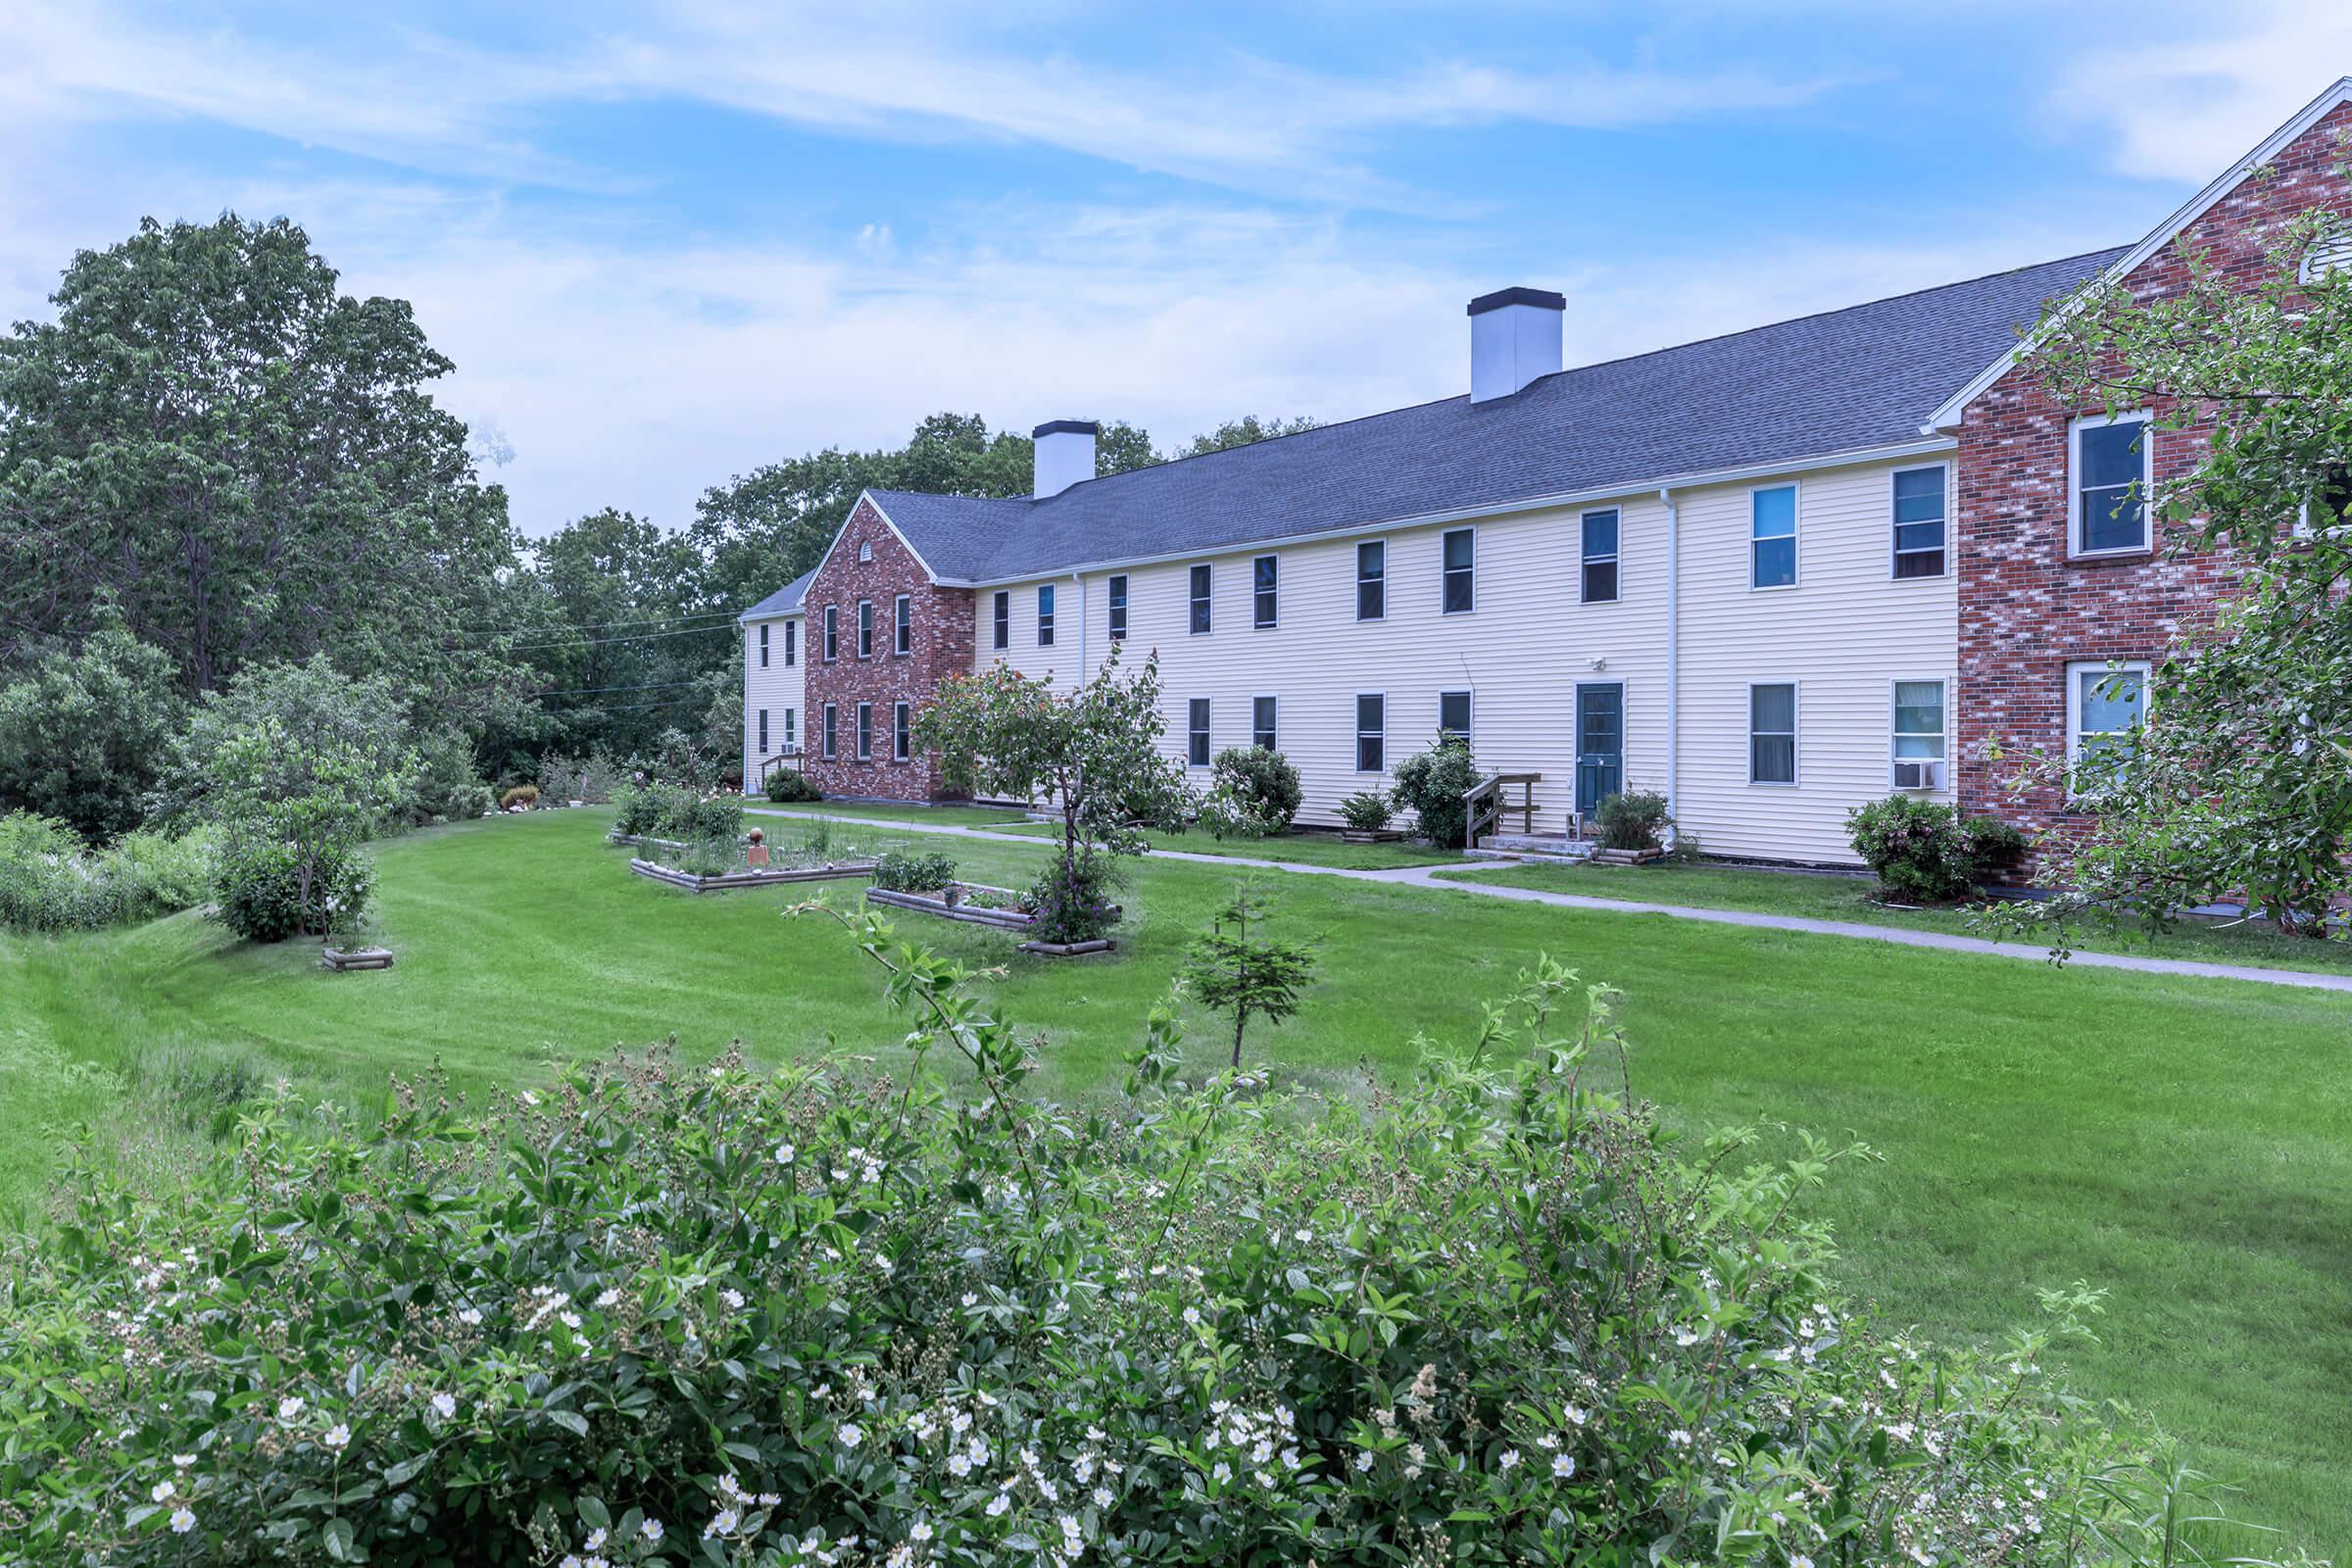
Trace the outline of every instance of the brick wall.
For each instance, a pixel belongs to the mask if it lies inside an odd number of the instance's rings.
[[[860,500],[842,536],[807,590],[805,631],[807,772],[827,794],[913,801],[949,799],[939,779],[936,757],[917,752],[906,762],[893,761],[893,707],[903,700],[918,710],[948,675],[968,672],[974,641],[974,602],[971,590],[935,586],[913,555],[868,502]],[[897,654],[893,605],[902,592],[909,598],[910,651]],[[857,758],[857,705],[871,704],[872,757],[868,761]],[[858,658],[858,608],[861,600],[874,606],[871,657]],[[838,746],[832,760],[822,758],[823,709],[829,703],[837,710]],[[837,657],[824,658],[824,617],[828,606],[837,612]]]
[[[2029,367],[2020,367],[1970,405],[1959,433],[1957,529],[1960,684],[1955,718],[1958,797],[1965,810],[2000,813],[2027,829],[2068,836],[2085,824],[2053,788],[2014,797],[2004,785],[2018,770],[2017,755],[2037,747],[2060,753],[2067,742],[2066,667],[2072,662],[2159,661],[2180,633],[2208,619],[2230,580],[2230,563],[2212,554],[2179,551],[2180,532],[2152,522],[2152,550],[2132,557],[2069,560],[2069,429],[2072,416],[2103,411],[2060,406]],[[2352,189],[2338,169],[2348,155],[2338,136],[2352,133],[2352,106],[2343,106],[2291,145],[2270,169],[2243,181],[2184,231],[2186,242],[2227,274],[2252,280],[2264,272],[2266,250],[2283,224],[2317,206],[2352,214]],[[2187,270],[2176,244],[2149,259],[2126,280],[2136,298],[2160,298],[2182,287]],[[2153,431],[2152,468],[2159,479],[2190,470],[2200,459],[2204,430]],[[1997,762],[1985,755],[1995,739],[2011,754]]]

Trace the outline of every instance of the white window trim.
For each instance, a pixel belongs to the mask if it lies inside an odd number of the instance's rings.
[[[2144,431],[2140,441],[2141,475],[2139,480],[2143,534],[2140,544],[2094,551],[2080,549],[2082,537],[2081,431],[2125,423],[2148,423],[2153,412],[2144,409],[2110,415],[2085,415],[2071,420],[2068,429],[2067,495],[2067,555],[2069,560],[2124,558],[2152,554],[2155,517],[2152,497],[2154,442],[2152,431]]]
[[[1280,629],[1281,583],[1282,575],[1280,553],[1261,553],[1250,558],[1250,576],[1253,630],[1267,630]],[[1274,564],[1275,578],[1272,592],[1275,602],[1275,618],[1261,622],[1257,617],[1256,609],[1259,593],[1256,574],[1259,562],[1270,562]]]
[[[1132,618],[1132,603],[1133,585],[1131,573],[1108,573],[1105,583],[1106,619],[1105,626],[1106,639],[1113,642],[1124,641],[1129,634]],[[1124,592],[1113,592],[1113,584],[1123,585]],[[1120,624],[1113,617],[1123,617],[1128,624]]]
[[[857,604],[858,612],[854,622],[853,633],[856,660],[860,661],[870,660],[873,656],[874,632],[874,601],[861,598]]]
[[[1920,463],[1900,466],[1889,469],[1887,477],[1887,569],[1889,582],[1937,582],[1952,575],[1953,563],[1952,554],[1956,501],[1953,465],[1944,463]],[[1937,553],[1943,557],[1942,568],[1937,573],[1909,577],[1899,575],[1900,559],[1905,553],[1897,546],[1899,522],[1895,514],[1897,498],[1896,479],[1900,474],[1922,470],[1934,467],[1940,472],[1943,503],[1943,543]]]
[[[1943,767],[1943,781],[1932,790],[1918,789],[1901,791],[1907,794],[1948,792],[1951,787],[1951,731],[1953,709],[1953,682],[1949,676],[1940,674],[1909,674],[1892,676],[1888,682],[1887,732],[1887,776],[1891,790],[1893,765],[1899,760],[1936,760]],[[1900,759],[1897,755],[1897,744],[1901,733],[1895,727],[1899,702],[1899,687],[1904,684],[1924,684],[1934,683],[1939,687],[1939,704],[1943,727],[1938,737],[1944,755],[1936,759]]]
[[[1215,580],[1213,563],[1191,563],[1186,569],[1187,592],[1186,611],[1188,635],[1213,635],[1214,613],[1214,590]],[[1192,592],[1192,574],[1195,570],[1208,572],[1207,590],[1205,594],[1197,595]],[[1195,625],[1194,607],[1205,603],[1208,608],[1208,627]]]
[[[906,763],[911,760],[911,717],[910,703],[906,699],[894,701],[892,714],[892,762]],[[902,738],[906,744],[902,750]]]
[[[1747,591],[1751,593],[1792,591],[1802,585],[1802,522],[1803,487],[1801,479],[1788,479],[1750,486],[1745,492],[1748,515],[1748,576]],[[1792,493],[1790,545],[1792,557],[1792,575],[1788,583],[1759,585],[1756,580],[1756,547],[1759,541],[1755,531],[1755,498],[1762,493],[1786,489]],[[1771,681],[1752,684],[1776,684]]]
[[[2147,717],[2152,687],[2153,661],[2132,659],[2070,661],[2066,665],[2066,719],[2065,752],[2067,766],[2067,798],[2070,803],[2085,798],[2074,789],[2074,774],[2080,760],[2082,726],[2082,673],[2094,672],[2104,674],[2137,672],[2141,680],[2140,711],[2143,725]]]
[[[767,754],[769,735],[768,709],[762,708],[757,710],[758,724],[758,751],[762,757]]]
[[[1352,618],[1357,623],[1378,623],[1386,620],[1389,600],[1391,552],[1389,538],[1385,535],[1375,539],[1362,539],[1354,541],[1356,549],[1350,556],[1351,572],[1350,581],[1355,598],[1351,604]],[[1361,568],[1361,547],[1375,544],[1380,547],[1382,564],[1380,579],[1382,613],[1377,616],[1361,615],[1361,588],[1365,580]]]
[[[1621,506],[1588,508],[1578,513],[1578,575],[1580,604],[1616,604],[1624,602],[1624,550],[1625,509]],[[1586,518],[1611,513],[1616,516],[1617,549],[1606,557],[1593,557],[1586,552],[1584,534]],[[1598,561],[1606,561],[1616,565],[1616,594],[1605,600],[1593,600],[1586,593],[1587,567]]]
[[[1802,706],[1801,682],[1792,677],[1766,677],[1748,680],[1745,685],[1742,729],[1746,783],[1748,788],[1792,789],[1802,787],[1802,745],[1801,741]],[[1791,777],[1788,780],[1759,780],[1754,775],[1753,741],[1757,733],[1754,729],[1753,693],[1758,687],[1788,686],[1791,692]]]
[[[872,705],[869,701],[856,704],[856,731],[854,738],[857,761],[870,761],[872,758]]]
[[[1440,591],[1439,595],[1441,615],[1467,615],[1476,613],[1479,600],[1478,588],[1479,529],[1473,525],[1442,529],[1439,538]],[[1471,540],[1469,574],[1471,605],[1467,610],[1449,610],[1446,608],[1446,580],[1448,573],[1445,556],[1446,539],[1453,534],[1468,534]]]
[[[795,720],[796,709],[787,706],[783,710],[784,719],[783,726],[783,739],[785,746],[789,748],[797,744],[797,733]]]
[[[902,592],[894,598],[893,657],[910,657],[912,650],[911,595]]]
[[[1056,645],[1053,638],[1058,637],[1059,602],[1056,583],[1038,584],[1035,590],[1035,606],[1036,623],[1033,634],[1036,646],[1043,648]]]
[[[819,746],[821,760],[837,760],[838,745],[838,705],[830,703],[821,705]]]
[[[785,651],[784,667],[789,668],[796,667],[798,662],[799,641],[796,630],[800,622],[788,620],[785,624]]]
[[[1206,697],[1192,697],[1187,699],[1186,764],[1188,768],[1206,768],[1212,765],[1215,753],[1213,723],[1213,700]],[[1196,703],[1206,707],[1205,721],[1199,733],[1203,741],[1202,751],[1206,753],[1206,759],[1197,762],[1193,760],[1193,738],[1196,732],[1192,724],[1192,716]]]
[[[1460,695],[1468,699],[1471,711],[1471,724],[1463,732],[1464,739],[1475,751],[1475,733],[1476,708],[1474,688],[1451,688],[1441,690],[1438,694],[1438,733],[1445,734],[1445,699],[1449,696]]]
[[[1389,772],[1387,739],[1388,694],[1383,690],[1375,692],[1357,692],[1350,698],[1350,720],[1351,771],[1358,776],[1374,775],[1387,776]],[[1361,766],[1361,739],[1376,732],[1381,739],[1382,764],[1379,769],[1367,769]],[[1367,697],[1377,698],[1381,704],[1382,725],[1378,731],[1364,730],[1360,722],[1360,701]]]
[[[823,606],[820,653],[821,662],[828,663],[838,662],[838,605]]]
[[[1256,704],[1262,701],[1274,704],[1275,724],[1271,727],[1276,745],[1265,749],[1279,751],[1280,733],[1280,697],[1275,694],[1253,694],[1250,700],[1250,721],[1251,746],[1257,746],[1258,728],[1256,722]]]
[[[991,652],[1008,651],[1010,646],[1010,590],[995,590],[991,602]],[[1003,613],[998,613],[1001,607]]]
[[[758,629],[759,667],[764,669],[769,667],[770,640],[770,626],[763,623]]]

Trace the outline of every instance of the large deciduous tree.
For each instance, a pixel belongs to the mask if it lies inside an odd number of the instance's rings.
[[[161,651],[138,641],[117,622],[105,623],[76,651],[52,650],[21,677],[0,687],[0,810],[25,809],[65,820],[89,840],[109,839],[139,825],[142,797],[165,768],[183,710],[172,662]]]
[[[506,699],[483,628],[493,615],[497,574],[513,561],[503,492],[477,479],[463,423],[432,401],[426,385],[451,370],[399,299],[350,297],[291,221],[248,222],[230,215],[209,224],[144,222],[127,241],[75,256],[54,297],[55,320],[21,323],[0,342],[0,661],[21,660],[43,639],[84,639],[112,607],[134,636],[166,652],[189,694],[218,688],[245,663],[324,654],[353,673],[388,669],[455,714],[478,716]]]
[[[2316,216],[2283,234],[2254,285],[2188,256],[2186,285],[2174,294],[2141,302],[2116,286],[2094,287],[2052,315],[2033,360],[2069,406],[2113,412],[2150,408],[2157,427],[2202,433],[2205,451],[2191,470],[2156,477],[2150,512],[2173,524],[2180,553],[2228,550],[2236,579],[2213,625],[2190,633],[2153,673],[2144,719],[2127,742],[2085,759],[2030,755],[2016,773],[2022,783],[2063,784],[2096,810],[2086,837],[2051,844],[2043,874],[2065,890],[2055,902],[2004,910],[2008,924],[2059,920],[2092,908],[2162,923],[2181,908],[2240,896],[2289,929],[2321,934],[2329,909],[2352,891],[2352,276],[2341,270],[2305,276],[2304,260],[2331,230]]]

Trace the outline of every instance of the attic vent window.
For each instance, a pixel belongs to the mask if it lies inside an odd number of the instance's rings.
[[[872,547],[870,541],[861,541],[858,548],[858,560],[862,563],[872,561]]]
[[[2301,264],[2298,276],[2301,283],[2310,284],[2330,273],[2352,272],[2352,224],[2338,222],[2316,240]]]

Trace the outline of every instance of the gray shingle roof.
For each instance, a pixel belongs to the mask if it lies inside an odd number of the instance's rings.
[[[937,575],[956,581],[995,581],[1102,562],[1203,551],[1557,495],[1631,488],[1684,475],[1818,458],[1911,440],[1941,401],[2012,347],[2048,300],[2067,293],[2126,252],[2120,247],[1553,374],[1509,397],[1477,404],[1459,396],[1078,484],[1041,503],[874,491],[875,499]]]
[[[792,613],[800,610],[808,587],[815,574],[813,568],[782,589],[766,597],[739,615],[739,623]]]

